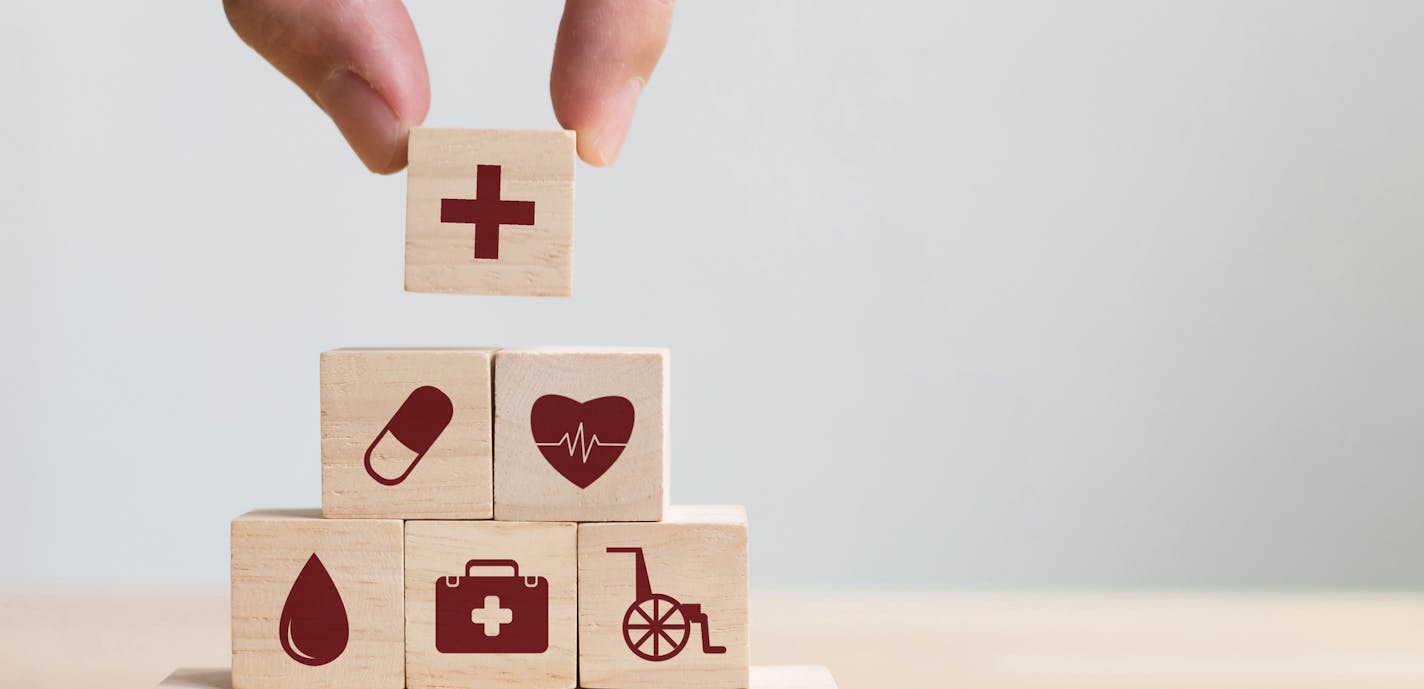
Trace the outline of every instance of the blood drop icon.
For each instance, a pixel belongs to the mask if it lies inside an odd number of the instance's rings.
[[[349,635],[349,624],[345,608],[335,583],[317,555],[313,552],[294,582],[283,607],[280,620],[279,635],[282,647],[293,660],[308,666],[322,666],[338,658],[346,648]]]

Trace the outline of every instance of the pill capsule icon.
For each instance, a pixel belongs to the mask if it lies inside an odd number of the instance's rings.
[[[383,485],[397,485],[407,478],[449,424],[453,415],[453,404],[447,395],[433,386],[424,386],[414,389],[367,448],[364,460],[365,469],[372,478]],[[373,466],[373,455],[382,466],[392,463],[392,459],[408,461],[403,471],[393,478],[384,475]]]

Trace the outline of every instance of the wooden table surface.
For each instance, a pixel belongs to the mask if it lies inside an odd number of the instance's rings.
[[[1424,594],[1265,594],[845,593],[841,594],[762,594],[753,596],[752,653],[754,664],[822,664],[830,666],[842,689],[1035,688],[1151,689],[1233,687],[1424,688]],[[228,662],[228,603],[221,595],[106,595],[0,594],[0,686],[31,689],[149,689],[177,666],[226,666]]]

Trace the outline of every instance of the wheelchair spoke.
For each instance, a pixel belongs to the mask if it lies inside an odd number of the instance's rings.
[[[678,645],[677,642],[672,639],[673,638],[661,630],[658,630],[657,634],[666,640],[670,647],[675,647]]]

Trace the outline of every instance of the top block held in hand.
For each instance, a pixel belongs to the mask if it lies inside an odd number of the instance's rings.
[[[575,133],[568,131],[479,130],[418,128],[411,131],[409,141],[405,290],[419,292],[544,296],[572,296],[573,207],[575,152]]]

